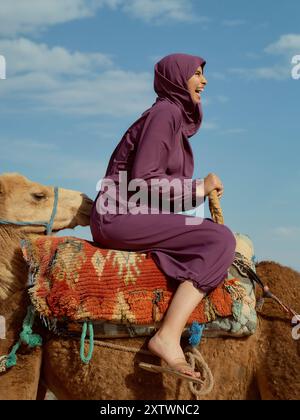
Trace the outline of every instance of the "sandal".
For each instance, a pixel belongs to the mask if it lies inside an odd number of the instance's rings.
[[[199,378],[193,377],[189,375],[183,373],[178,370],[179,368],[183,367],[191,369],[191,366],[185,361],[183,362],[179,362],[174,365],[174,367],[164,367],[147,363],[141,362],[139,363],[139,367],[148,371],[156,373],[167,373],[178,377],[185,380],[193,382],[199,384],[204,384],[205,381],[204,381]]]

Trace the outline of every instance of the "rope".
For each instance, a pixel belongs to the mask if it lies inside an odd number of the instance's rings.
[[[224,219],[219,199],[217,195],[217,191],[215,190],[213,190],[209,195],[209,208],[212,218],[216,223],[220,224],[224,224]]]
[[[196,370],[201,373],[203,378],[204,378],[203,383],[199,386],[198,384],[191,382],[188,383],[191,393],[195,395],[197,399],[201,396],[209,394],[213,388],[214,384],[214,379],[211,371],[200,352],[194,347],[188,346],[185,350],[185,356],[189,359],[189,363],[194,371]]]
[[[31,348],[37,347],[42,345],[42,339],[40,335],[32,333],[32,328],[34,321],[35,315],[35,311],[31,304],[27,309],[27,313],[24,319],[21,333],[20,334],[18,342],[14,345],[9,355],[1,357],[0,362],[1,367],[0,371],[4,371],[9,368],[16,365],[17,361],[17,357],[16,354],[22,343],[26,344]]]
[[[83,363],[88,364],[92,357],[93,352],[94,348],[94,333],[93,326],[92,322],[88,321],[90,322],[84,322],[82,329],[82,331],[80,343],[80,356]],[[88,323],[89,331],[89,349],[88,354],[89,355],[85,356],[84,351],[84,346],[86,335],[87,329],[87,325]]]
[[[43,221],[30,222],[26,221],[13,221],[4,219],[0,219],[0,224],[7,225],[28,226],[45,226],[47,235],[51,235],[53,226],[55,216],[56,216],[58,201],[58,187],[54,186],[54,198],[53,207],[49,222]]]
[[[203,384],[200,389],[199,389],[195,383],[189,382],[189,388],[192,394],[193,394],[197,397],[210,393],[214,385],[214,381],[213,376],[211,371],[200,352],[194,347],[188,346],[185,350],[185,356],[189,358],[189,363],[195,372],[195,368],[200,372],[204,378]],[[94,340],[95,344],[105,348],[110,348],[116,350],[142,354],[147,355],[154,356],[154,354],[149,351],[133,347],[129,347],[111,343],[109,343],[99,340]]]
[[[27,313],[25,318],[23,322],[23,328],[19,336],[19,340],[13,347],[9,355],[0,356],[0,372],[5,372],[9,368],[16,365],[17,361],[16,353],[20,347],[22,343],[26,344],[31,348],[42,345],[42,339],[40,335],[32,333],[32,328],[35,316],[35,311],[31,304],[27,309]],[[52,233],[53,225],[57,210],[58,200],[58,188],[56,185],[54,188],[54,199],[53,206],[49,222],[39,221],[34,222],[22,221],[13,221],[4,219],[0,219],[0,224],[6,225],[29,226],[45,226],[47,235],[49,235]],[[21,246],[25,240],[21,238]]]

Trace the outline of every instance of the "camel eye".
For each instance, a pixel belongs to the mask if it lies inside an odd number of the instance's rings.
[[[33,193],[32,195],[35,199],[39,201],[47,197],[46,196],[44,193]]]

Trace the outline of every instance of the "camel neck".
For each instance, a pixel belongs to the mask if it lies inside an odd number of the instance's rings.
[[[26,263],[23,257],[20,245],[20,240],[26,236],[19,231],[14,227],[6,225],[0,227],[0,300],[5,299],[18,290],[24,289],[27,281],[28,271]]]

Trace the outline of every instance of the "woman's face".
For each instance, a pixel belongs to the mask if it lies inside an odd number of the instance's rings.
[[[205,86],[207,83],[207,81],[203,74],[203,71],[201,66],[199,66],[195,72],[195,73],[187,82],[187,87],[189,91],[194,104],[198,104],[201,100],[201,98],[200,93],[204,90]]]

